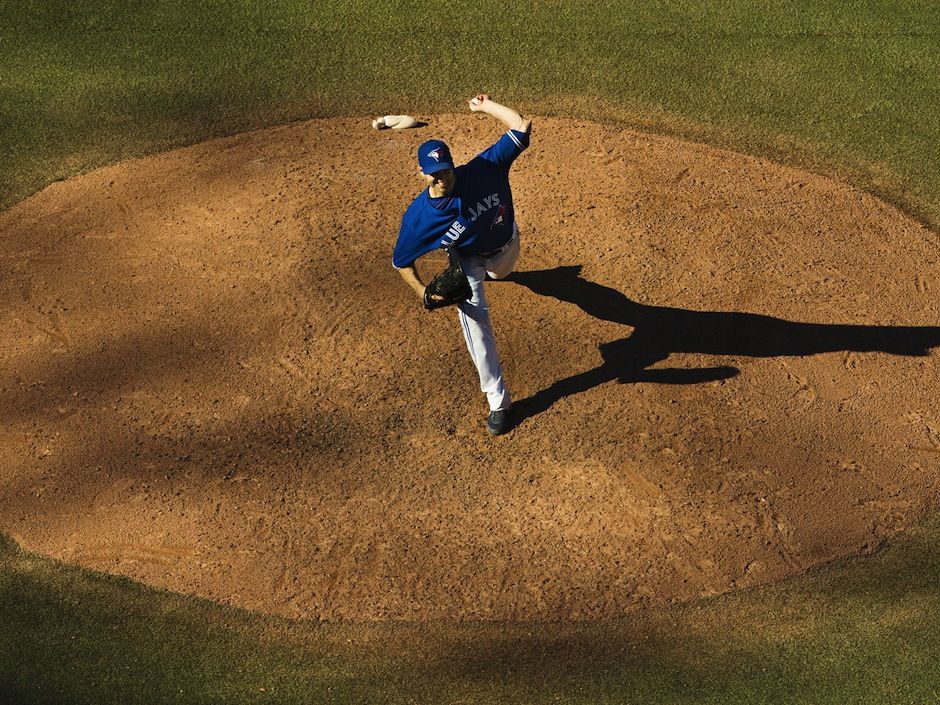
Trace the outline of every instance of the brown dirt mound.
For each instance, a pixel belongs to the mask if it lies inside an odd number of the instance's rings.
[[[483,116],[436,116],[425,130],[377,134],[365,119],[317,121],[229,138],[111,167],[53,186],[0,215],[3,318],[0,376],[3,391],[0,526],[29,549],[171,589],[281,615],[321,619],[596,618],[775,580],[840,556],[871,550],[937,502],[940,483],[938,376],[940,253],[935,235],[870,195],[813,175],[734,153],[590,123],[537,119],[532,146],[513,170],[524,249],[515,281],[488,284],[500,351],[523,419],[511,435],[491,440],[484,431],[485,407],[452,310],[427,314],[390,265],[390,253],[403,207],[420,189],[413,154],[431,134],[450,140],[457,158],[465,159],[499,136],[498,125]]]

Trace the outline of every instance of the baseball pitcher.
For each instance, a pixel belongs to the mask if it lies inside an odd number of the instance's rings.
[[[504,380],[490,320],[483,284],[486,277],[502,279],[512,272],[520,251],[509,178],[511,164],[529,145],[531,121],[522,118],[519,113],[490,99],[487,94],[479,94],[469,101],[470,111],[488,113],[509,128],[495,143],[466,164],[455,167],[448,146],[440,140],[428,140],[418,148],[418,161],[421,175],[427,187],[406,209],[393,255],[393,265],[429,309],[455,302],[468,350],[479,375],[481,389],[488,401],[487,429],[491,435],[501,435],[511,429],[511,399]],[[450,300],[448,292],[424,284],[415,266],[416,259],[441,247],[447,251],[452,266],[445,280],[453,280],[461,268],[469,286]]]

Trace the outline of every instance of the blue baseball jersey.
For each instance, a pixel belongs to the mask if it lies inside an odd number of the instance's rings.
[[[497,250],[508,242],[513,233],[514,213],[508,173],[513,162],[529,144],[529,134],[510,129],[493,145],[466,164],[455,168],[456,182],[451,195],[433,199],[426,188],[410,205],[403,216],[398,238],[393,255],[393,265],[397,268],[407,267],[423,255],[440,248],[454,248],[463,255],[485,254]]]

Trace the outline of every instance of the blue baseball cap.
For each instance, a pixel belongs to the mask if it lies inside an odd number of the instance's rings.
[[[429,140],[421,144],[418,150],[418,159],[421,170],[424,174],[432,174],[439,171],[454,168],[452,158],[448,146],[442,140]]]

